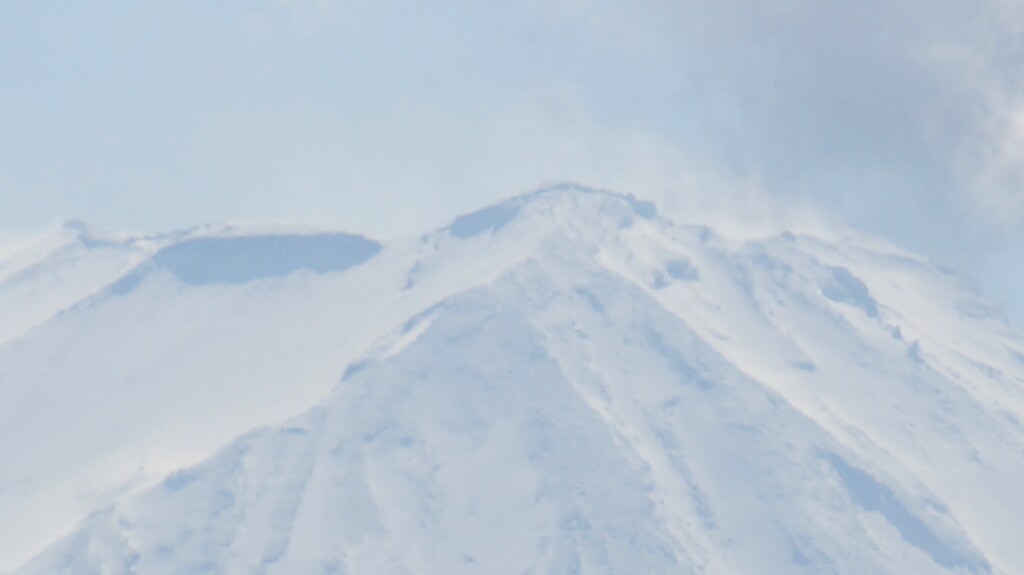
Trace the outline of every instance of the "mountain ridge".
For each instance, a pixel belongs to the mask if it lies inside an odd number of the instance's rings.
[[[0,372],[54,391],[64,389],[60,374],[40,375],[35,361],[65,360],[87,334],[107,333],[89,352],[141,351],[164,364],[211,347],[223,355],[153,376],[148,358],[118,370],[77,358],[69,368],[100,381],[146,381],[146,402],[157,389],[175,409],[152,417],[169,425],[166,438],[127,445],[128,454],[160,453],[183,441],[175,419],[216,413],[235,422],[208,433],[219,439],[155,467],[143,484],[180,472],[131,497],[117,496],[80,530],[18,573],[51,573],[61,565],[78,565],[81,572],[139,573],[327,569],[342,572],[468,572],[498,558],[535,572],[619,572],[630,560],[650,565],[649,572],[752,572],[760,547],[781,572],[1012,572],[1024,561],[1004,531],[1019,524],[1012,513],[1024,507],[1010,487],[1020,477],[1024,411],[1024,343],[953,279],[920,260],[895,253],[789,233],[757,242],[720,239],[709,227],[681,226],[624,197],[565,188],[516,198],[455,220],[446,228],[404,243],[388,244],[353,267],[325,272],[308,270],[241,282],[191,283],[158,270],[131,287],[49,321],[14,344],[0,344]],[[272,424],[315,405],[374,405],[379,420],[385,406],[405,405],[418,429],[413,442],[441,450],[438,458],[420,452],[421,461],[464,469],[458,480],[417,467],[423,485],[451,480],[472,493],[466,474],[480,464],[444,447],[467,441],[428,416],[436,408],[461,422],[456,405],[475,413],[461,396],[488,398],[508,387],[506,401],[481,400],[475,429],[485,437],[475,456],[500,467],[503,454],[520,463],[507,469],[546,504],[533,508],[514,482],[501,483],[544,528],[491,532],[490,541],[519,540],[521,556],[509,557],[463,531],[490,532],[469,517],[436,528],[477,549],[470,562],[402,519],[402,507],[382,504],[376,543],[333,545],[309,526],[292,544],[273,543],[273,530],[240,535],[220,549],[165,555],[158,510],[196,485],[219,494],[225,485],[190,468],[191,463],[231,458],[236,446],[209,460],[210,453],[236,437],[292,437],[294,423]],[[625,544],[611,517],[585,533],[569,526],[597,511],[581,493],[610,493],[603,482],[555,497],[540,487],[548,480],[579,488],[588,478],[534,466],[545,451],[522,438],[541,432],[521,421],[560,425],[533,392],[518,392],[533,361],[541,372],[577,415],[567,420],[594,451],[565,457],[610,457],[607,467],[631,498],[621,519],[649,525],[639,551]],[[274,459],[297,457],[288,439],[233,480],[266,486],[267,503],[307,487],[327,498],[330,483],[275,483]],[[403,477],[390,457],[410,456],[397,436],[382,453],[359,430],[335,421],[333,437],[346,437],[352,461],[368,457],[394,472],[374,475],[379,490]],[[108,335],[138,330],[125,322],[159,304],[166,316],[130,339]],[[745,460],[760,471],[748,488],[726,471]],[[732,498],[747,500],[761,527],[745,529]],[[243,414],[224,401],[240,392],[258,406]],[[446,389],[449,381],[461,382],[441,403],[416,389]],[[307,387],[287,402],[279,393],[282,380]],[[217,399],[216,388],[240,377],[253,380]],[[517,524],[514,509],[491,509],[493,519]],[[690,419],[720,431],[720,450]],[[829,521],[839,521],[859,535],[845,542]],[[962,474],[937,475],[930,466],[947,461]],[[791,494],[772,506],[757,504],[775,490]],[[311,346],[275,370],[266,362]],[[823,496],[800,503],[803,481]],[[235,511],[256,509],[262,500],[241,498]],[[373,563],[390,553],[402,557],[402,566]],[[739,426],[720,428],[700,407]],[[390,380],[414,400],[382,390]],[[190,393],[213,406],[172,399]],[[344,500],[353,510],[379,498]],[[500,491],[474,499],[483,510]],[[309,509],[302,522],[330,521]],[[0,410],[19,398],[9,392],[0,398]],[[339,532],[362,531],[340,519]],[[480,355],[493,359],[504,371],[473,358]],[[427,500],[396,498],[415,508]],[[106,546],[110,561],[90,553]],[[326,462],[332,478],[345,470]],[[116,394],[130,388],[101,383]],[[199,510],[214,504],[198,496]],[[449,505],[469,504],[453,495]],[[125,414],[138,403],[124,400]]]

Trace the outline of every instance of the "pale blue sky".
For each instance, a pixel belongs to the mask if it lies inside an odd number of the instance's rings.
[[[856,2],[721,0],[526,0],[504,3],[298,0],[261,2],[13,1],[0,3],[0,242],[37,232],[68,216],[115,228],[155,231],[220,220],[277,220],[338,227],[384,236],[423,231],[462,211],[554,181],[569,180],[649,197],[683,218],[802,225],[817,211],[832,215],[962,270],[1024,325],[1024,10],[1019,0],[863,0]]]

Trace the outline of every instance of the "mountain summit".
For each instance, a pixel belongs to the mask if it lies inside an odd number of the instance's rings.
[[[35,314],[8,330],[0,349],[0,510],[0,565],[17,575],[258,573],[731,574],[1024,573],[1024,490],[1024,341],[957,278],[908,253],[862,238],[835,240],[791,233],[752,242],[724,238],[709,228],[675,224],[645,201],[563,185],[496,204],[413,240],[386,244],[347,234],[254,233],[216,228],[56,250],[0,279],[0,302],[33,301]]]

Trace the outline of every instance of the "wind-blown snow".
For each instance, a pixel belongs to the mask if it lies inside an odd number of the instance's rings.
[[[660,218],[653,206],[617,195],[563,187],[515,199],[460,219],[439,232],[375,249],[369,240],[348,265],[317,267],[300,244],[262,272],[194,282],[160,262],[159,255],[192,248],[186,239],[153,239],[112,273],[91,261],[101,247],[78,247],[72,262],[110,286],[130,276],[132,288],[57,292],[63,310],[0,346],[0,509],[0,566],[18,567],[18,574],[365,573],[1024,573],[1024,551],[1016,541],[1024,525],[1024,342],[954,277],[915,257],[865,238],[830,240],[793,234],[742,243]],[[46,254],[26,269],[48,269]]]

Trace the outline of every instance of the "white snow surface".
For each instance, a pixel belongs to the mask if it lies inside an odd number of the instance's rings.
[[[608,193],[561,185],[464,216],[437,232],[384,245],[350,235],[210,227],[154,237],[104,234],[77,223],[0,264],[0,569],[16,575],[153,574],[839,574],[1024,573],[1024,340],[1001,320],[997,310],[951,273],[873,238],[790,235],[733,241],[706,227],[674,224],[645,202]]]

